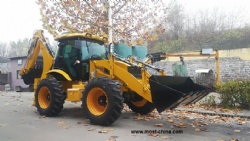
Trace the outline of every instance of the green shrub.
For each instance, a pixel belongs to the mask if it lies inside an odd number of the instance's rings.
[[[223,83],[216,86],[215,87],[217,92],[221,94],[221,103],[222,107],[227,108],[236,108],[238,107],[244,109],[250,109],[250,81],[228,81],[230,82]]]
[[[212,96],[209,96],[206,98],[205,99],[202,103],[199,104],[206,106],[213,107],[217,106],[216,102],[215,101],[215,96],[211,95]]]

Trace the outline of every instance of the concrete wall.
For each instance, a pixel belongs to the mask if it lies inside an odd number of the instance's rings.
[[[231,80],[250,80],[250,48],[242,48],[244,49],[226,50],[220,50],[219,52],[220,64],[220,71],[221,81],[224,82]],[[212,69],[213,72],[216,73],[216,65],[215,60],[212,56],[212,58],[197,58],[187,57],[189,58],[184,58],[184,61],[187,67],[189,77],[194,77],[198,74],[195,74],[195,70],[200,69]],[[180,63],[179,58],[175,57],[169,57],[169,58],[165,60],[160,62],[156,62],[155,65],[161,67],[159,68],[164,68],[165,72],[172,75],[172,64],[175,63]]]
[[[221,58],[228,57],[238,57],[242,60],[250,60],[250,48],[243,48],[241,49],[225,50],[221,50],[219,51],[219,55]]]
[[[250,48],[243,48],[239,49],[225,50],[219,50],[219,57],[221,58],[225,58],[238,57],[242,60],[250,60]],[[204,57],[185,57],[185,60],[195,60],[204,59]],[[179,61],[179,57],[169,57],[165,59],[167,60],[165,61]],[[184,52],[184,54],[199,54],[199,52],[195,51],[197,52],[193,52],[189,51],[191,52]]]

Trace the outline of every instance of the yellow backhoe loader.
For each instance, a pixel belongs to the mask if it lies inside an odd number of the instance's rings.
[[[63,108],[64,101],[82,102],[82,108],[84,113],[91,123],[104,126],[110,125],[118,119],[123,109],[123,103],[126,103],[134,112],[142,114],[148,114],[156,108],[160,113],[166,109],[172,109],[181,104],[188,104],[197,101],[208,94],[210,90],[203,86],[196,84],[188,77],[180,77],[166,76],[163,70],[136,59],[137,63],[133,63],[121,57],[117,54],[109,52],[111,46],[104,46],[107,42],[107,38],[93,35],[89,33],[71,33],[63,34],[55,38],[58,43],[58,48],[55,56],[44,36],[42,30],[37,30],[34,34],[28,54],[28,58],[24,68],[19,72],[26,85],[34,85],[35,105],[39,113],[46,116],[55,116],[59,114]],[[151,75],[147,70],[148,66],[158,71],[159,75]],[[39,53],[42,57],[42,64],[38,64]]]

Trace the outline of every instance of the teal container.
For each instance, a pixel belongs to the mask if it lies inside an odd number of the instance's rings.
[[[187,68],[185,64],[178,64],[174,63],[172,66],[173,77],[174,76],[181,76],[185,77],[189,75],[188,74]]]
[[[132,55],[137,57],[141,59],[141,60],[145,59],[147,54],[148,54],[147,51],[147,47],[139,45],[135,45],[137,46],[133,46],[132,49]]]
[[[132,48],[126,44],[122,43],[118,43],[120,44],[114,44],[114,52],[118,54],[120,56],[124,58],[126,58],[132,55]]]

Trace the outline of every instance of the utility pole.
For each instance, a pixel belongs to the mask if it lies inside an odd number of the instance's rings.
[[[109,39],[108,37],[109,43],[109,44],[113,42],[112,39],[113,38],[112,35],[112,13],[111,4],[111,0],[108,0],[108,33]],[[113,52],[113,45],[111,45],[111,50],[109,51]]]

